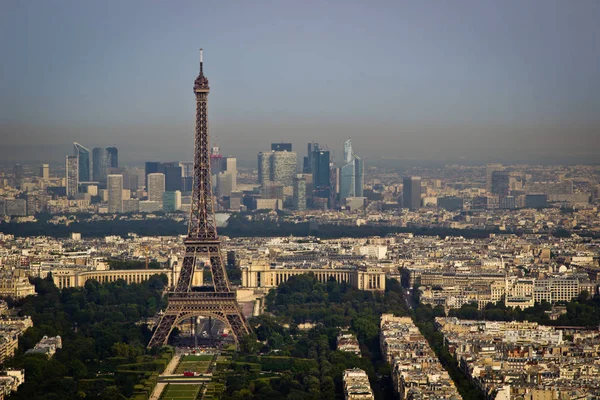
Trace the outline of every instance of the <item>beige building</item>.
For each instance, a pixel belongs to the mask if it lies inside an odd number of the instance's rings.
[[[165,274],[168,278],[170,287],[173,276],[173,271],[166,269],[130,270],[115,270],[93,271],[85,269],[67,268],[69,269],[60,269],[51,271],[53,280],[56,286],[60,289],[72,287],[83,287],[87,281],[91,279],[103,283],[114,282],[120,279],[126,280],[127,284],[144,282],[154,275]]]
[[[15,271],[5,270],[0,272],[0,296],[5,297],[18,298],[22,298],[27,296],[36,294],[34,285],[30,284],[28,277],[21,271]]]
[[[346,400],[371,400],[375,398],[366,372],[361,369],[355,368],[353,369],[344,370],[343,376],[344,398]]]
[[[2,363],[6,360],[14,356],[18,347],[19,337],[29,328],[33,326],[33,322],[29,316],[25,317],[10,317],[4,316],[0,321],[0,363]]]
[[[285,282],[292,276],[312,273],[318,281],[325,283],[332,278],[341,283],[345,282],[360,290],[377,291],[385,291],[385,273],[381,268],[360,266],[356,267],[348,266],[333,268],[311,268],[289,267],[271,266],[268,261],[264,260],[251,262],[241,267],[242,275],[242,288],[273,288]]]

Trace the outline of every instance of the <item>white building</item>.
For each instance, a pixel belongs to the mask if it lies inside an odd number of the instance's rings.
[[[165,175],[161,173],[152,173],[148,175],[148,200],[151,201],[160,203],[162,207],[163,195],[165,191]]]
[[[369,258],[377,259],[380,260],[385,258],[387,253],[387,246],[377,245],[367,245],[359,247],[359,254],[365,255]]]
[[[108,202],[108,209],[109,213],[119,213],[123,212],[123,175],[111,174],[107,176]]]

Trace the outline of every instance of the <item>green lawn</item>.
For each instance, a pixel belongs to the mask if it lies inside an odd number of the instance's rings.
[[[201,354],[199,355],[191,355],[183,356],[181,360],[184,361],[208,361],[212,360],[213,356],[212,354]]]
[[[168,384],[161,396],[161,400],[196,400],[200,391],[201,385],[174,384]]]
[[[211,360],[213,359],[213,355],[189,355],[182,357],[180,362],[174,372],[176,374],[182,374],[186,371],[189,371],[201,373],[206,373],[210,365]]]

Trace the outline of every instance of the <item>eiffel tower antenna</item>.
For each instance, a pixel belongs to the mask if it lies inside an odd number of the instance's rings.
[[[203,53],[200,49],[200,72],[194,83],[194,91],[196,98],[196,116],[194,170],[194,182],[187,238],[184,239],[185,251],[182,268],[174,290],[168,294],[168,305],[158,324],[148,345],[150,347],[165,345],[171,332],[175,326],[185,320],[198,318],[198,316],[209,317],[220,320],[229,328],[238,344],[242,336],[249,333],[250,329],[236,300],[236,292],[231,287],[225,268],[221,252],[221,243],[217,234],[211,183],[210,164],[210,153],[207,110],[209,83],[203,72]],[[199,292],[192,290],[192,280],[195,268],[202,261],[209,261],[213,283],[212,290]]]

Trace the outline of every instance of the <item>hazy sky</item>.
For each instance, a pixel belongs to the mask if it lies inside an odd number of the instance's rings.
[[[251,160],[272,141],[291,141],[302,156],[309,140],[325,143],[341,157],[344,140],[351,136],[356,153],[373,162],[377,156],[419,160],[518,161],[571,158],[589,162],[600,160],[600,0],[433,1],[79,1],[0,1],[0,156],[7,161],[21,157],[62,159],[74,140],[90,147],[117,145],[122,161],[191,159],[195,105],[192,85],[198,70],[198,48],[204,47],[206,73],[211,85],[209,112],[211,134],[224,153]],[[22,146],[34,143],[39,147],[26,154]]]

